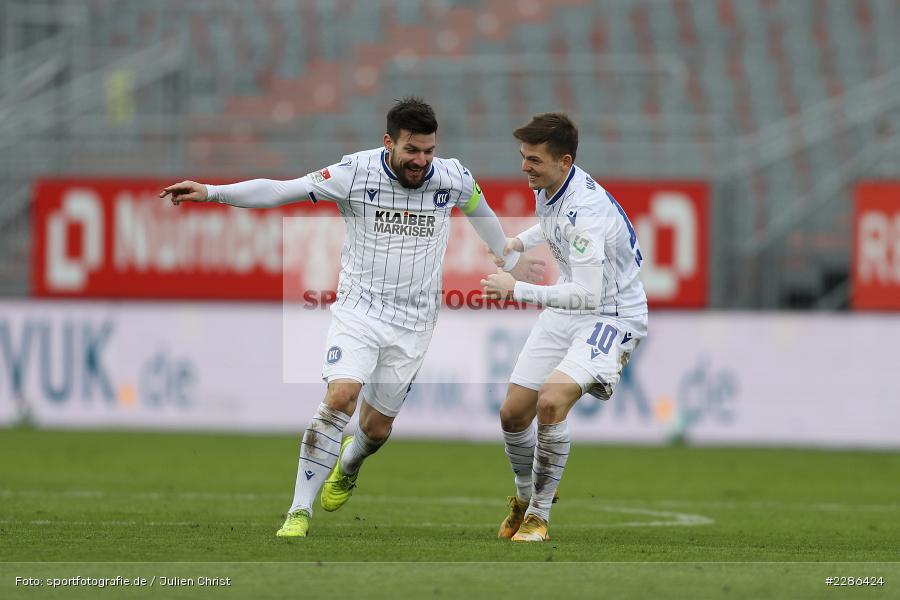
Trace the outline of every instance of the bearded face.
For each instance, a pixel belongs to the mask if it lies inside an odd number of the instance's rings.
[[[433,161],[436,137],[436,133],[426,134],[418,134],[401,129],[396,141],[385,135],[385,145],[389,152],[389,165],[403,187],[414,189],[422,185]]]

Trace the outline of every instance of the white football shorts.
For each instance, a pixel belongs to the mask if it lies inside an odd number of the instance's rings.
[[[423,362],[433,331],[417,332],[386,322],[347,307],[332,304],[332,319],[326,339],[326,351],[322,374],[324,380],[328,382],[338,379],[353,379],[365,385],[365,402],[388,417],[396,417]]]
[[[582,387],[583,393],[589,393],[603,400],[610,398],[620,378],[621,373],[641,339],[646,336],[648,319],[646,314],[636,317],[620,318],[591,314],[572,314],[544,309],[520,353],[509,382],[537,391],[554,369],[569,376]]]

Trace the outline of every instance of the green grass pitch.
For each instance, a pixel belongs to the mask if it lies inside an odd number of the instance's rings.
[[[900,453],[774,449],[592,446],[575,442],[552,516],[550,543],[514,544],[494,538],[513,484],[501,443],[480,444],[392,441],[364,465],[356,494],[339,512],[315,512],[309,539],[286,540],[273,537],[292,496],[299,437],[151,433],[0,430],[0,598],[269,598],[387,597],[490,598],[749,598],[900,597]],[[83,586],[49,587],[53,577],[157,577],[153,585],[103,590]],[[829,587],[826,577],[882,578],[883,585]],[[229,587],[198,586],[201,578],[231,578]],[[186,577],[194,586],[161,586],[163,577]],[[41,579],[42,586],[16,585],[16,577]]]

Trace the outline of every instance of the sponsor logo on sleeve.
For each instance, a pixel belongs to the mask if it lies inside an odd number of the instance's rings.
[[[320,184],[331,178],[331,175],[327,167],[318,171],[313,172],[309,174],[310,179],[315,183]]]
[[[593,245],[589,238],[581,235],[577,234],[572,241],[572,248],[577,254],[585,258],[590,258],[593,254]]]

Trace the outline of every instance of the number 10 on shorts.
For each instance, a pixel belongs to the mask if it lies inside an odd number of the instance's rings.
[[[613,342],[619,334],[619,331],[613,326],[599,321],[595,326],[590,336],[585,342],[591,346],[591,358],[594,359],[599,353],[608,354]]]

